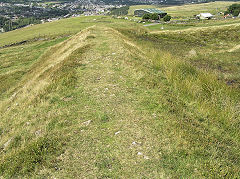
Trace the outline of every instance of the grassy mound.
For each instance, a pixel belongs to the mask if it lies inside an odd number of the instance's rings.
[[[239,66],[238,61],[234,60],[238,55],[238,36],[239,26],[226,26],[215,28],[210,31],[197,30],[190,33],[186,30],[169,32],[153,33],[137,24],[130,22],[108,18],[103,18],[93,21],[100,21],[91,26],[93,20],[82,18],[81,22],[86,21],[88,27],[73,35],[64,37],[58,35],[53,38],[40,41],[29,41],[23,44],[0,49],[0,57],[1,63],[0,70],[0,114],[1,118],[0,123],[1,146],[0,159],[0,176],[7,178],[15,177],[52,178],[141,178],[238,178],[240,172],[239,135],[239,103],[240,99],[238,81],[229,83],[231,79],[239,79],[238,72]]]

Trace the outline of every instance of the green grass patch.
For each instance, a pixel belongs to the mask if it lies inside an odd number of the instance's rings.
[[[59,155],[63,152],[62,149],[62,140],[56,138],[48,136],[44,136],[46,137],[41,137],[39,138],[35,141],[28,144],[28,145],[21,149],[15,152],[10,155],[5,156],[0,162],[1,162],[0,171],[1,175],[9,178],[13,177],[17,177],[21,176],[28,175],[32,172],[34,172],[37,167],[46,166],[52,167],[53,169],[56,164],[54,160]],[[16,140],[15,138],[15,142],[16,144]]]

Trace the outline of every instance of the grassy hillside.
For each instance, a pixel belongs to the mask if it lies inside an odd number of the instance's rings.
[[[65,19],[58,21],[43,24],[35,25],[31,27],[28,27],[8,32],[0,35],[0,46],[8,45],[14,43],[22,42],[22,41],[38,39],[50,38],[54,38],[58,36],[67,36],[73,34],[75,34],[81,30],[94,24],[102,20],[95,21],[97,17],[91,16],[92,17],[81,18],[77,18]]]
[[[219,12],[223,12],[227,10],[227,7],[237,2],[221,1],[217,1],[219,2],[213,2],[200,4],[196,4],[179,6],[168,7],[159,9],[164,10],[174,17],[190,17],[197,14],[205,12],[209,12],[215,15]]]
[[[133,15],[134,14],[134,10],[144,8],[156,8],[162,10],[166,12],[174,18],[182,18],[191,17],[200,13],[207,12],[209,12],[215,15],[216,14],[219,12],[223,12],[227,10],[227,7],[233,4],[238,2],[224,1],[218,1],[216,2],[205,3],[199,4],[183,5],[166,7],[152,6],[149,5],[143,6],[142,5],[130,6],[129,13],[129,15]]]
[[[0,49],[0,136],[0,176],[6,178],[142,178],[240,178],[240,165],[239,102],[240,66],[238,58],[239,54],[239,39],[238,34],[240,26],[228,26],[214,27],[208,30],[200,29],[190,32],[186,30],[155,32],[133,22],[102,17],[81,17],[27,28],[4,34],[0,34],[1,44],[10,44],[11,42],[7,37],[21,41],[33,38],[35,35],[17,37],[21,34],[28,34],[33,29],[41,29],[42,32],[55,31],[54,38],[36,39],[22,44]],[[70,26],[74,31],[68,32]]]
[[[240,19],[236,18],[237,19],[229,19],[213,20],[209,21],[207,20],[202,21],[192,20],[186,21],[183,23],[174,23],[156,24],[151,24],[148,26],[146,26],[149,30],[157,33],[161,32],[170,31],[186,30],[189,32],[203,29],[206,30],[210,30],[210,31],[217,28],[227,26],[235,26],[240,24]]]

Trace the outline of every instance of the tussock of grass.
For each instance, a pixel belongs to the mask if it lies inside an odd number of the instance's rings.
[[[171,126],[172,130],[177,132],[173,132],[175,137],[179,137],[176,141],[181,141],[183,138],[187,146],[174,148],[173,152],[166,154],[163,158],[163,167],[175,177],[186,176],[190,177],[193,172],[196,176],[203,177],[237,177],[238,166],[237,166],[239,155],[237,151],[239,147],[238,141],[236,133],[237,127],[233,125],[238,123],[239,117],[237,113],[238,109],[239,98],[238,89],[231,89],[217,79],[216,74],[205,70],[199,70],[188,62],[184,56],[176,57],[176,55],[172,54],[172,50],[178,50],[178,48],[174,49],[169,49],[168,52],[159,49],[163,46],[155,41],[160,42],[157,38],[144,38],[141,33],[136,39],[143,49],[147,49],[147,54],[153,63],[153,67],[155,74],[148,75],[143,79],[149,81],[145,84],[151,89],[159,88],[160,98],[154,100],[160,100],[162,105],[157,104],[153,105],[153,101],[144,101],[143,105],[143,109],[157,111],[164,114],[162,117],[167,120],[167,126]],[[197,169],[192,169],[199,164],[193,163],[194,158],[201,161],[201,167]],[[193,167],[185,167],[186,162]],[[135,37],[125,31],[124,34],[129,34],[131,38]],[[224,159],[218,159],[219,155],[224,156]],[[171,39],[170,34],[167,40]],[[171,172],[177,170],[177,173]],[[182,42],[181,38],[179,41]]]
[[[20,176],[28,175],[33,172],[34,172],[37,167],[41,167],[43,165],[52,168],[56,167],[57,165],[54,160],[56,159],[56,156],[60,155],[62,152],[62,140],[57,138],[53,136],[45,136],[37,139],[37,140],[30,143],[25,146],[21,149],[8,155],[1,159],[0,164],[0,172],[2,176],[10,178]],[[15,144],[12,144],[13,149],[16,142],[16,137],[15,139]]]

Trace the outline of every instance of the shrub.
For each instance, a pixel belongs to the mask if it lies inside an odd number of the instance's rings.
[[[153,13],[155,14],[151,14],[151,19],[154,20],[159,20],[159,17],[157,13]]]
[[[143,19],[151,19],[151,14],[149,13],[145,14],[144,13]]]
[[[164,21],[167,22],[171,20],[171,16],[167,15],[166,14],[163,18]]]
[[[234,16],[238,16],[240,12],[240,4],[231,4],[233,5],[229,6],[227,10],[224,14],[224,15],[228,14],[232,14]]]
[[[235,17],[239,15],[240,11],[240,9],[237,9],[233,11],[232,15]]]
[[[233,14],[235,10],[239,10],[240,8],[240,4],[231,4],[233,5],[229,6],[228,11]]]

